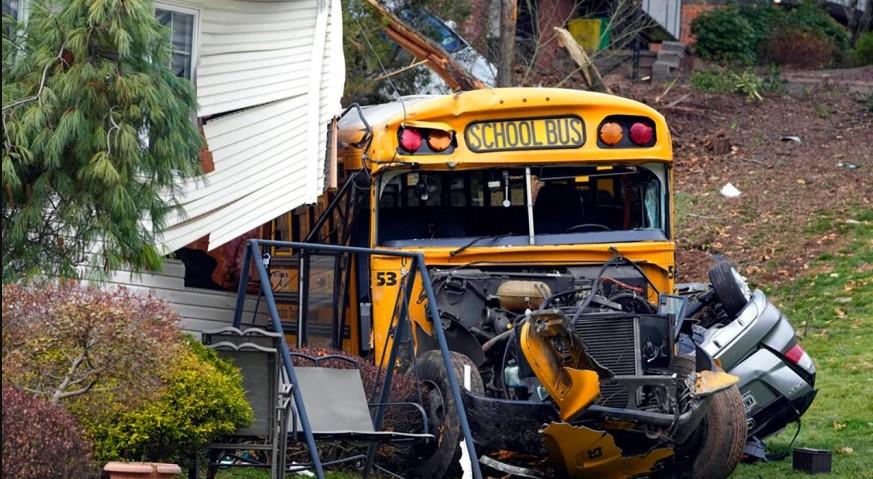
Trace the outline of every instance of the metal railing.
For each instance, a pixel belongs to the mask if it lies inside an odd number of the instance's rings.
[[[414,252],[310,243],[263,240],[248,240],[238,288],[233,326],[240,328],[251,265],[255,264],[260,284],[260,294],[264,296],[274,331],[283,332],[282,323],[276,304],[268,272],[265,265],[261,260],[261,246],[291,248],[303,251],[324,252],[388,256],[412,259],[411,266],[406,276],[404,303],[400,310],[400,316],[385,373],[385,377],[374,421],[374,429],[379,431],[384,415],[384,404],[388,402],[399,346],[404,335],[410,333],[406,330],[408,321],[408,303],[411,297],[415,277],[419,274],[427,301],[426,310],[433,327],[446,370],[449,385],[458,416],[475,479],[483,479],[458,381],[454,374],[449,350],[431,281],[426,266],[423,254]],[[282,362],[292,386],[292,394],[316,477],[324,479],[323,465],[320,459],[315,439],[304,404],[302,393],[299,387],[288,343],[283,333],[280,343]],[[376,448],[372,445],[368,451],[365,475],[370,469]]]

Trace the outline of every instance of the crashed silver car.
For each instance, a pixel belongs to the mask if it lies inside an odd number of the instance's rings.
[[[759,290],[752,291],[743,277],[726,261],[715,265],[709,272],[710,284],[694,283],[677,285],[681,294],[689,298],[687,316],[699,322],[695,328],[696,340],[707,353],[720,362],[724,370],[740,378],[738,385],[743,398],[747,417],[749,442],[745,454],[761,459],[766,458],[761,440],[780,431],[803,415],[811,405],[816,395],[815,383],[816,369],[811,357],[804,351],[788,318]]]

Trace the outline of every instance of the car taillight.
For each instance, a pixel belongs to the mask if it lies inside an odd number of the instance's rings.
[[[599,133],[600,139],[605,145],[614,146],[621,142],[623,135],[623,131],[620,124],[613,122],[609,122],[602,125]]]
[[[400,147],[404,150],[410,153],[414,153],[421,147],[422,141],[422,134],[417,128],[411,127],[406,127],[401,130],[400,137]]]
[[[806,353],[799,343],[796,344],[785,353],[785,357],[794,364],[799,364],[803,357]]]
[[[629,136],[632,142],[638,145],[643,146],[651,142],[654,132],[653,128],[641,122],[635,122],[630,128]]]
[[[796,343],[784,353],[784,356],[788,361],[812,374],[815,374],[816,368],[811,358],[801,346],[799,343]]]

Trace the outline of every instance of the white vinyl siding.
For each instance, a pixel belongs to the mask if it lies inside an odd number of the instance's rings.
[[[304,94],[308,77],[308,66],[311,60],[317,13],[316,0],[302,0],[278,2],[250,2],[231,0],[209,1],[203,12],[200,60],[200,69],[197,76],[199,113],[201,117],[260,105],[292,96]]]
[[[237,0],[211,0],[207,2],[184,2],[200,12],[200,39],[196,69],[198,115],[203,121],[204,135],[214,163],[214,170],[203,179],[185,183],[181,200],[185,212],[169,220],[162,239],[163,252],[168,253],[208,234],[212,249],[300,205],[314,202],[323,190],[327,125],[339,111],[344,75],[340,0],[298,0],[265,2]]]
[[[153,273],[135,274],[125,271],[118,271],[102,282],[101,286],[109,288],[122,287],[143,295],[152,294],[167,302],[181,317],[180,329],[193,333],[214,330],[232,324],[236,300],[236,293],[184,287],[185,266],[180,260],[168,259],[160,272]],[[248,324],[252,322],[256,301],[256,297],[248,296],[244,307],[243,322]],[[256,324],[266,324],[268,320],[265,305],[262,299]]]

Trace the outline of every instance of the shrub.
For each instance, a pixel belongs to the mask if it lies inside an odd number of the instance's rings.
[[[780,29],[791,30],[803,30],[818,33],[827,37],[830,39],[835,48],[835,52],[844,52],[848,51],[850,45],[848,31],[835,20],[830,15],[824,8],[810,1],[806,1],[797,7],[789,11],[785,16]]]
[[[692,86],[701,91],[715,93],[727,93],[734,91],[734,84],[730,77],[722,71],[710,70],[699,70],[692,73],[691,81]]]
[[[704,59],[723,62],[747,64],[754,62],[758,35],[753,27],[739,12],[738,8],[731,7],[727,8],[711,10],[703,13],[692,21],[692,32],[696,38],[694,49],[696,54]]]
[[[83,405],[82,411],[96,417],[113,403],[131,405],[154,396],[159,392],[160,381],[159,372],[164,369],[180,345],[177,326],[178,316],[157,298],[139,296],[125,289],[107,290],[80,286],[71,282],[27,286],[5,285],[2,292],[2,364],[5,381],[30,391],[54,403],[78,401]]]
[[[157,298],[139,296],[123,289],[109,291],[78,286],[72,282],[28,286],[6,285],[2,294],[2,345],[4,381],[32,390],[51,403],[63,405],[75,416],[94,442],[96,460],[101,462],[118,459],[175,461],[194,452],[219,434],[228,433],[251,422],[252,413],[243,393],[241,373],[210,350],[185,338],[177,328],[178,316]]]
[[[802,68],[821,68],[832,63],[834,58],[834,46],[831,40],[823,34],[810,30],[789,29],[776,31],[766,42],[764,49],[764,57],[770,62],[780,65],[787,65]]]
[[[752,26],[755,36],[756,48],[759,52],[772,32],[784,23],[785,13],[783,9],[775,6],[770,2],[753,2],[751,3],[742,3],[738,8],[738,13]]]
[[[82,436],[82,431],[73,417],[61,407],[22,391],[10,385],[2,384],[2,476],[6,478],[27,479],[55,479],[84,478],[97,475],[91,462],[91,444]]]
[[[183,462],[193,454],[220,435],[230,433],[251,423],[253,416],[242,386],[242,374],[236,367],[220,358],[215,352],[188,338],[186,347],[162,376],[166,388],[159,398],[130,411],[85,424],[95,439],[95,455],[99,461],[117,459]]]
[[[774,5],[770,2],[754,2],[743,2],[740,6],[706,12],[692,23],[692,32],[698,37],[695,49],[702,58],[724,62],[752,63],[756,58],[777,63],[783,58],[789,59],[785,64],[808,67],[801,62],[803,54],[790,55],[790,48],[784,45],[800,45],[805,51],[813,49],[817,56],[810,63],[820,65],[831,63],[833,59],[841,60],[842,52],[847,51],[849,43],[848,32],[828,14],[826,10],[810,1],[790,9]],[[827,38],[830,46],[826,60],[821,60],[825,49],[821,37]],[[799,38],[797,32],[806,32]],[[789,38],[780,38],[787,34]],[[770,53],[775,49],[775,54]]]
[[[772,69],[768,72],[767,76],[763,78],[748,69],[739,73],[725,69],[716,70],[703,70],[695,71],[691,78],[692,85],[699,90],[707,92],[720,93],[726,93],[733,92],[744,96],[750,99],[763,100],[761,93],[765,91],[776,92],[782,88],[782,81],[778,70]]]
[[[857,66],[873,65],[873,32],[867,32],[858,37],[855,48],[852,53],[853,63]]]

